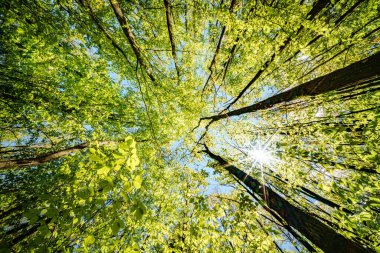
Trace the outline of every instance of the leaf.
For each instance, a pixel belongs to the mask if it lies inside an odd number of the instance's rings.
[[[119,165],[114,166],[114,170],[117,171],[119,171],[121,169],[121,165],[117,164]]]
[[[100,175],[107,175],[111,169],[111,168],[106,166],[104,167],[103,167],[97,171],[97,174]]]
[[[131,192],[132,188],[132,186],[130,182],[126,181],[124,181],[123,186],[124,191],[127,193]]]
[[[45,237],[50,236],[51,232],[47,226],[46,225],[42,225],[38,227],[38,231],[40,232],[40,236]]]
[[[57,216],[58,214],[58,210],[54,208],[49,208],[46,213],[46,216],[52,218]]]
[[[360,213],[360,218],[363,220],[371,220],[372,218],[372,217],[371,213],[370,213],[366,211],[362,211],[364,212]]]
[[[91,162],[92,161],[102,163],[103,161],[98,155],[94,154],[90,154],[89,158]]]
[[[136,189],[140,189],[142,184],[142,177],[139,175],[135,177],[133,181],[133,185]]]
[[[93,235],[91,235],[87,236],[85,239],[84,237],[84,242],[86,245],[90,245],[94,243],[95,241],[95,239]]]

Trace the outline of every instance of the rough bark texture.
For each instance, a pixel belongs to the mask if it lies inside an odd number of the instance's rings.
[[[355,242],[350,240],[339,234],[330,227],[318,219],[312,216],[301,209],[293,205],[270,188],[264,186],[258,181],[236,167],[230,164],[220,156],[213,154],[205,145],[206,149],[204,152],[219,163],[222,167],[246,185],[251,190],[265,201],[265,205],[270,209],[275,212],[291,226],[300,232],[304,236],[322,250],[326,252],[344,253],[365,252],[373,252],[373,251]]]
[[[380,78],[380,53],[376,53],[368,58],[352,64],[344,68],[337,70],[326,75],[312,80],[297,86],[284,92],[280,93],[255,104],[226,113],[203,118],[201,119],[210,119],[213,121],[217,121],[224,118],[235,116],[270,108],[280,103],[291,101],[302,96],[314,96],[336,90],[370,82]]]

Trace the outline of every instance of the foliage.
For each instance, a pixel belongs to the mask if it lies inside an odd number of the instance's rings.
[[[221,120],[210,125],[201,118],[250,105],[282,91],[349,65],[379,52],[379,6],[377,0],[313,1],[246,1],[160,0],[144,1],[63,0],[57,1],[11,0],[0,3],[0,162],[38,159],[49,154],[49,160],[24,168],[4,169],[0,171],[0,233],[1,251],[8,252],[247,252],[307,251],[302,235],[298,237],[267,208],[266,199],[261,199],[202,153],[205,144],[290,202],[346,237],[373,250],[379,250],[380,205],[379,84],[378,79],[313,97],[301,98],[277,105],[270,109]],[[249,151],[261,144],[273,154],[271,163],[263,165],[253,162]],[[214,181],[224,190],[220,193],[211,186]]]

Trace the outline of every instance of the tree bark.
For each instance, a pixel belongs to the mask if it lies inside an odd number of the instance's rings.
[[[39,165],[61,158],[70,154],[77,151],[82,150],[90,146],[91,143],[87,142],[85,143],[79,144],[71,147],[56,151],[45,154],[35,157],[32,158],[16,159],[1,160],[0,163],[0,170],[5,170],[14,168],[18,168],[35,166]],[[104,145],[112,143],[109,141],[99,142],[100,145]]]
[[[154,84],[156,80],[152,72],[151,68],[147,66],[144,59],[141,51],[138,45],[135,37],[130,27],[130,25],[123,12],[117,0],[109,0],[112,7],[121,27],[129,43],[130,44],[139,64],[144,68],[147,74]]]
[[[111,43],[115,49],[119,51],[123,56],[130,66],[132,66],[132,65],[128,58],[126,53],[124,51],[111,36],[102,25],[101,22],[101,21],[96,15],[90,4],[91,3],[86,3],[86,0],[78,0],[78,1],[83,7],[88,8],[89,14],[91,18],[99,29],[101,30],[106,37]]]
[[[50,161],[58,159],[76,151],[84,149],[88,147],[89,143],[84,143],[78,145],[61,150],[53,152],[48,153],[43,155],[31,158],[19,159],[14,159],[4,160],[0,161],[0,170],[5,170],[7,169],[18,168],[36,166]]]
[[[258,181],[225,160],[221,157],[212,153],[205,144],[206,150],[203,151],[220,164],[223,168],[242,182],[251,190],[265,201],[264,205],[276,213],[287,222],[287,224],[299,231],[304,236],[322,250],[326,252],[345,253],[370,252],[374,252],[374,251],[346,238],[318,219],[312,216],[301,209],[293,205],[270,188],[266,187]]]
[[[343,68],[330,73],[324,76],[320,77],[299,85],[286,91],[273,96],[255,104],[226,113],[202,118],[200,120],[210,119],[214,122],[224,118],[241,115],[261,110],[270,108],[283,102],[289,102],[297,98],[304,96],[313,96],[337,90],[354,86],[359,84],[361,85],[375,80],[380,78],[380,54],[379,52],[372,56]]]
[[[353,212],[330,200],[322,196],[317,193],[312,191],[305,187],[304,186],[296,185],[295,189],[300,192],[330,207],[340,209],[349,214],[353,214]],[[266,174],[277,180],[282,183],[285,184],[290,180],[286,179],[281,179],[281,176],[277,174],[272,170],[270,170],[270,173],[264,173]]]
[[[172,14],[169,0],[164,0],[164,2],[166,13],[166,19],[169,37],[172,51],[172,54],[176,70],[178,78],[180,78],[180,73],[176,51],[176,47],[173,34],[173,18]]]

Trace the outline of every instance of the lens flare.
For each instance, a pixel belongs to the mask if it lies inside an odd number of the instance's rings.
[[[248,159],[254,162],[256,162],[255,161],[261,165],[268,165],[273,161],[273,157],[270,151],[263,149],[258,148],[254,148],[254,149],[248,151]]]

